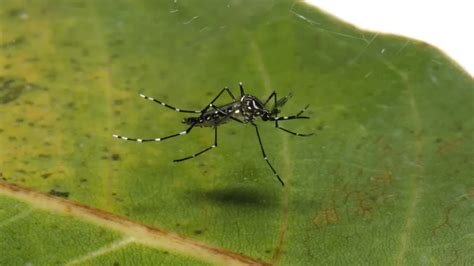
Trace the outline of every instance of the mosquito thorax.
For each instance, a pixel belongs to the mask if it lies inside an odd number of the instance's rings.
[[[248,117],[261,116],[268,112],[264,106],[261,101],[254,96],[250,95],[245,95],[241,97],[240,102],[241,103],[240,108],[243,114]]]

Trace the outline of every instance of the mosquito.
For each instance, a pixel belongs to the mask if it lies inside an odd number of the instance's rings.
[[[298,133],[287,129],[280,126],[278,122],[299,119],[307,119],[310,117],[301,115],[307,110],[309,105],[307,105],[295,115],[287,116],[278,116],[281,108],[291,97],[291,93],[287,96],[278,99],[274,90],[267,99],[263,102],[256,97],[245,93],[242,82],[239,83],[240,91],[240,98],[236,98],[228,87],[224,87],[210,103],[201,110],[186,110],[174,107],[159,100],[140,94],[142,98],[155,102],[163,106],[181,113],[194,113],[198,116],[184,118],[181,122],[190,126],[185,130],[168,136],[156,138],[132,138],[114,134],[113,137],[124,140],[139,142],[157,142],[176,137],[188,134],[194,127],[212,127],[214,130],[214,144],[190,156],[179,159],[175,159],[174,162],[179,162],[194,158],[218,146],[217,135],[217,131],[218,127],[230,121],[234,121],[243,124],[250,124],[255,128],[263,158],[283,187],[285,185],[282,179],[270,162],[266,154],[259,131],[257,124],[255,124],[255,120],[258,116],[264,121],[273,121],[276,128],[293,135],[304,137],[314,135],[314,133]],[[230,103],[219,106],[214,104],[221,96],[225,91],[232,100]],[[265,107],[273,98],[273,106],[270,108]]]

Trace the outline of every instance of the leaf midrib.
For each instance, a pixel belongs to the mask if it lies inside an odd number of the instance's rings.
[[[60,198],[54,197],[45,193],[35,191],[31,189],[4,182],[0,182],[0,195],[19,200],[27,203],[37,209],[42,209],[49,212],[62,214],[72,216],[109,229],[120,232],[126,236],[134,238],[130,241],[140,243],[147,246],[168,250],[208,262],[229,265],[269,265],[266,263],[222,248],[217,247],[169,232],[159,228],[147,225],[98,209],[90,207],[71,201]]]

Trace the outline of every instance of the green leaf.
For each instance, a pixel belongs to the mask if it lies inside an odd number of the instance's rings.
[[[340,264],[469,264],[473,259],[474,239],[473,94],[473,79],[438,50],[418,41],[358,30],[302,3],[286,1],[74,1],[23,1],[3,0],[0,9],[0,176],[5,182],[0,185],[0,265],[103,264],[147,264],[264,263],[289,265]],[[186,116],[138,97],[142,93],[183,109],[201,109],[226,85],[238,96],[238,81],[244,82],[246,92],[265,100],[274,88],[280,97],[293,93],[281,115],[293,115],[308,103],[310,120],[280,122],[281,126],[299,132],[317,132],[313,137],[296,137],[274,128],[273,123],[257,122],[267,156],[287,185],[282,188],[263,159],[253,127],[231,122],[218,128],[218,147],[194,159],[174,164],[172,160],[188,156],[213,144],[213,129],[196,127],[187,135],[157,143],[126,142],[112,138],[113,133],[146,138],[161,137],[180,132],[186,127],[180,122]],[[223,104],[230,101],[226,94],[218,103]]]

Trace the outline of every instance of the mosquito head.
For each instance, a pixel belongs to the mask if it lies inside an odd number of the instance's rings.
[[[276,116],[274,115],[270,112],[266,112],[262,114],[261,117],[263,121],[266,121],[271,120]]]

